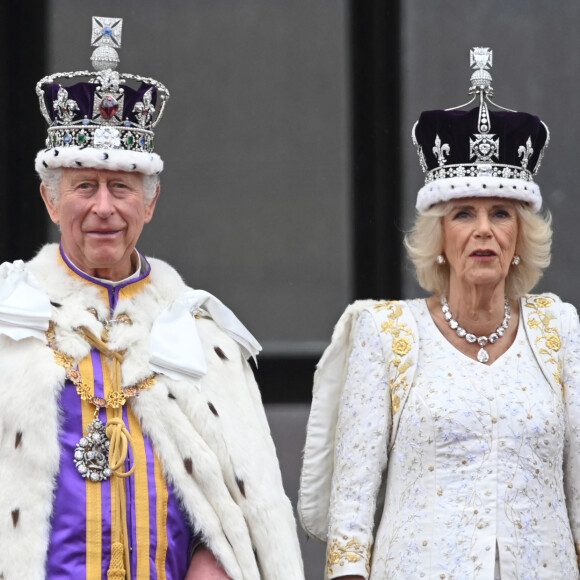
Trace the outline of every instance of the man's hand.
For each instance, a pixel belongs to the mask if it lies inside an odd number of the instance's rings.
[[[212,552],[203,546],[196,550],[192,558],[185,580],[231,580],[216,559]]]

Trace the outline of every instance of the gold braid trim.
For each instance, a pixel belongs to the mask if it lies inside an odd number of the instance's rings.
[[[112,405],[113,417],[107,421],[106,434],[110,441],[109,454],[109,466],[116,477],[111,479],[111,485],[117,488],[116,501],[112,511],[111,548],[111,559],[108,572],[109,579],[123,578],[126,574],[130,579],[130,559],[128,530],[126,512],[126,498],[125,479],[135,471],[135,454],[133,453],[134,461],[130,470],[126,472],[123,467],[127,458],[129,444],[132,448],[132,438],[123,421],[122,414],[122,406],[125,401],[121,385],[121,364],[124,359],[123,354],[110,350],[104,341],[98,338],[86,328],[80,328],[81,332],[92,347],[97,349],[108,358],[112,360],[113,369],[112,376],[112,394],[116,395],[114,398],[115,404],[123,400],[122,404]],[[122,553],[124,558],[119,557]]]
[[[113,391],[107,399],[93,396],[89,388],[83,380],[74,359],[68,355],[59,351],[56,345],[55,334],[55,326],[52,320],[46,333],[48,346],[53,350],[54,358],[58,365],[65,369],[66,375],[66,379],[74,384],[77,392],[82,400],[87,400],[97,407],[101,408],[108,407],[115,408],[123,406],[128,398],[138,395],[141,391],[151,389],[155,383],[155,373],[136,384],[132,386],[122,388],[120,391]],[[103,344],[107,352],[116,357],[120,356],[122,362],[122,354],[110,351],[103,341],[98,341]],[[86,336],[88,332],[95,340],[99,340],[94,335],[85,329],[81,329]],[[102,352],[106,352],[102,350],[87,338],[90,344]]]

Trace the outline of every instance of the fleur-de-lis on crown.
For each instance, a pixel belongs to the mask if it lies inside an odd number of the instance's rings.
[[[519,146],[518,151],[518,157],[521,157],[521,164],[524,169],[527,169],[528,162],[530,157],[534,152],[531,141],[531,137],[528,137],[525,147],[523,145]]]
[[[143,94],[143,100],[136,103],[133,109],[140,126],[144,127],[150,123],[151,117],[155,111],[155,108],[152,103],[152,89],[150,88]]]
[[[435,144],[432,150],[436,158],[437,158],[439,167],[442,167],[446,162],[445,156],[448,156],[450,152],[450,148],[449,144],[445,143],[446,144],[441,144],[441,138],[436,133]]]
[[[79,109],[78,105],[75,100],[69,99],[67,90],[61,86],[58,91],[56,99],[53,104],[53,108],[64,123],[70,123]]]

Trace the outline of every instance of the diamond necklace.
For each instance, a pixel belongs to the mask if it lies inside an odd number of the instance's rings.
[[[454,318],[450,310],[447,300],[445,296],[441,296],[442,311],[445,319],[448,323],[451,329],[455,331],[459,337],[464,338],[467,342],[472,344],[477,342],[481,348],[477,355],[477,360],[485,365],[489,360],[489,354],[484,347],[489,343],[494,343],[503,336],[508,327],[510,318],[511,318],[509,300],[506,296],[504,304],[504,318],[501,324],[496,330],[488,336],[483,335],[478,337],[475,335],[466,331]]]

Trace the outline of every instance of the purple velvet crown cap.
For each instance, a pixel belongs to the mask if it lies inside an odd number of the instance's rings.
[[[414,132],[417,143],[421,148],[427,167],[429,171],[439,167],[439,159],[435,156],[434,148],[437,136],[442,144],[449,145],[449,151],[445,158],[445,165],[466,164],[475,162],[470,151],[470,141],[478,131],[479,107],[468,111],[456,110],[436,110],[426,111],[421,114]],[[527,162],[527,168],[533,175],[549,136],[546,127],[537,116],[522,112],[489,111],[490,123],[489,134],[499,138],[498,154],[490,163],[522,167],[521,147],[530,139],[532,151]]]
[[[545,150],[549,141],[549,133],[545,124],[536,116],[523,112],[503,111],[490,111],[486,107],[468,110],[433,110],[423,112],[413,129],[413,140],[418,152],[422,168],[426,175],[425,184],[418,192],[416,208],[421,214],[434,204],[464,197],[501,197],[522,201],[532,206],[538,212],[543,204],[540,189],[533,179],[539,168]]]
[[[44,87],[44,99],[47,110],[53,122],[58,120],[57,109],[52,105],[57,101],[60,88],[66,89],[69,99],[76,101],[77,108],[71,121],[75,123],[85,118],[90,120],[94,119],[95,105],[98,112],[99,102],[103,97],[99,95],[98,84],[87,82],[80,82],[69,86],[64,86],[58,83],[53,83]],[[143,102],[145,93],[151,88],[151,103],[155,109],[157,101],[157,88],[151,84],[142,82],[137,90],[126,84],[122,84],[118,87],[123,90],[123,98],[117,109],[112,108],[108,113],[113,115],[107,120],[113,124],[128,122],[135,125],[139,125],[135,107],[138,103]],[[152,124],[150,120],[146,129]],[[109,91],[103,91],[105,94]]]

